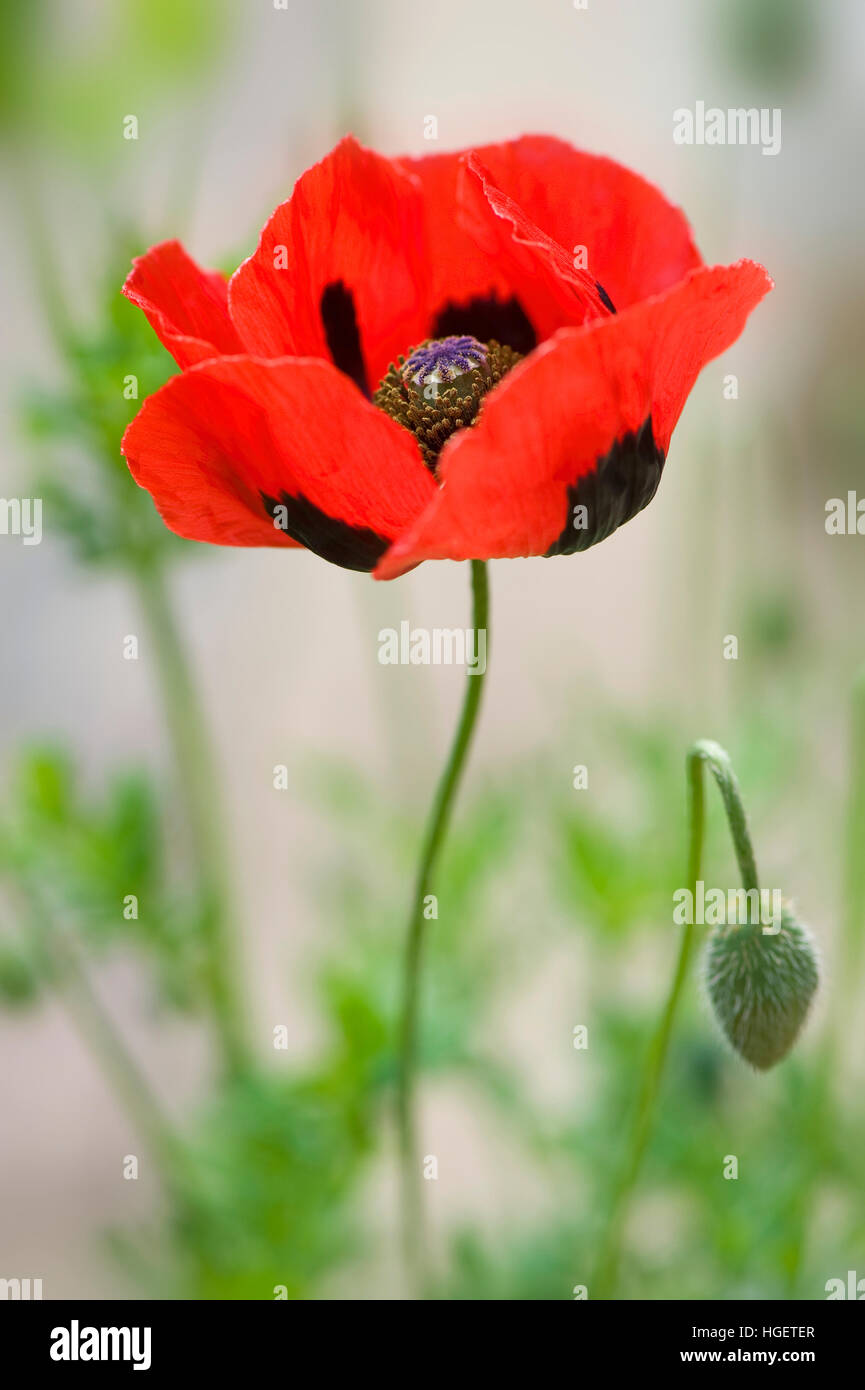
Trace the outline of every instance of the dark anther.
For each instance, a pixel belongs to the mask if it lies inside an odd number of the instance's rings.
[[[617,312],[615,306],[602,285],[597,281],[595,281],[595,287],[604,305],[614,314]]]

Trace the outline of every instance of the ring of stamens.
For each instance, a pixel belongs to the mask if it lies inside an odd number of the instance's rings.
[[[472,426],[477,420],[484,396],[521,360],[522,354],[493,340],[483,344],[469,335],[426,341],[391,365],[373,396],[374,404],[415,435],[425,464],[434,476],[442,446],[457,430]]]

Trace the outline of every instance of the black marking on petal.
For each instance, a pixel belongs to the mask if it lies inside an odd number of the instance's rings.
[[[537,344],[537,336],[531,323],[517,299],[500,300],[494,291],[487,295],[475,297],[459,304],[449,300],[438,313],[433,324],[431,337],[440,338],[469,334],[482,343],[494,340],[524,355],[529,353]]]
[[[355,526],[327,514],[301,494],[295,496],[282,491],[278,500],[262,492],[261,496],[266,512],[277,528],[323,559],[347,569],[365,572],[371,571],[392,542],[369,528]]]
[[[614,315],[617,311],[612,301],[602,285],[596,279],[595,287],[603,303]]]
[[[546,556],[565,555],[585,550],[606,538],[645,507],[652,499],[659,485],[664,465],[664,455],[654,441],[651,415],[637,431],[628,433],[616,441],[607,454],[598,458],[595,469],[567,488],[568,516],[562,532],[546,552]],[[577,506],[586,507],[585,516],[575,511]],[[574,525],[585,520],[585,526]]]
[[[354,295],[341,280],[327,285],[320,296],[320,313],[328,348],[334,365],[352,380],[366,395],[370,395],[358,328]]]

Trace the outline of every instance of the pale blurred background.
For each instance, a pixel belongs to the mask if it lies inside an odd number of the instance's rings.
[[[717,737],[738,767],[767,879],[784,884],[819,937],[827,975],[820,1009],[802,1043],[803,1089],[834,994],[851,683],[865,655],[861,616],[865,539],[826,536],[825,500],[863,486],[863,156],[865,9],[855,0],[588,0],[397,3],[128,3],[43,2],[3,6],[7,29],[3,157],[11,193],[0,215],[3,266],[3,496],[32,496],[40,469],[73,484],[91,465],[81,444],[39,434],[27,420],[27,400],[66,389],[68,369],[48,322],[34,254],[39,223],[56,283],[79,330],[98,326],[119,253],[177,234],[199,262],[231,267],[254,247],[263,218],[347,128],[386,154],[455,148],[532,131],[553,133],[633,166],[685,208],[706,261],[761,260],[777,282],[738,343],[704,371],[681,419],[655,503],[607,542],[574,558],[493,563],[490,671],[463,811],[488,788],[516,829],[483,894],[492,954],[509,961],[477,1024],[485,1046],[550,1116],[576,1118],[606,1090],[604,1026],[587,1063],[570,1049],[571,1027],[610,1006],[640,1026],[616,1061],[625,1098],[676,949],[666,914],[684,834],[682,759],[694,737]],[[457,715],[463,679],[458,669],[378,666],[379,628],[468,623],[466,567],[432,563],[387,586],[298,552],[207,550],[190,544],[174,552],[170,586],[204,706],[228,837],[254,1044],[265,1066],[313,1066],[327,1028],[310,980],[323,954],[338,959],[369,907],[349,892],[336,911],[327,890],[350,857],[391,906],[394,961],[420,826]],[[105,1232],[157,1229],[163,1204],[146,1160],[138,1183],[122,1180],[122,1155],[144,1153],[140,1137],[51,992],[40,1003],[0,1015],[0,1276],[42,1277],[46,1297],[134,1297],[146,1290]],[[117,766],[146,767],[163,793],[170,825],[180,816],[149,641],[134,587],[115,564],[83,565],[45,507],[42,545],[0,536],[3,604],[2,773],[8,799],[22,745],[65,745],[95,799]],[[424,1088],[424,1142],[443,1168],[432,1198],[443,1268],[449,1232],[468,1221],[495,1250],[511,1229],[557,1225],[571,1180],[555,1157],[556,1187],[531,1144],[446,1068]],[[713,1191],[683,1194],[672,1140],[670,1166],[646,1182],[631,1237],[636,1260],[660,1297],[689,1296],[682,1249],[701,1250],[700,1296],[821,1296],[822,1283],[857,1255],[839,1242],[863,1231],[861,1194],[835,1174],[811,1193],[825,1242],[784,1285],[784,1257],[764,1268],[727,1258],[735,1237],[700,1216]],[[157,1003],[136,949],[102,944],[91,978],[170,1114],[185,1119],[211,1082],[215,1059],[197,1022]],[[658,859],[658,882],[617,914],[578,891],[593,875],[578,841],[572,895],[550,886],[550,834],[536,809],[606,826],[625,867],[663,826],[671,857]],[[382,1237],[318,1267],[304,1296],[397,1296],[390,1141],[382,1113],[383,1144],[371,1154],[351,1199],[361,1227]],[[723,1053],[694,981],[688,1028],[725,1080],[717,1143],[748,1146],[735,1121],[772,1112],[773,1135],[759,1134],[767,1184],[787,1160],[783,1078],[753,1078]],[[697,103],[782,108],[782,149],[774,158],[751,146],[675,146],[673,110]],[[362,779],[369,807],[350,828],[310,789],[321,766]],[[400,873],[377,868],[362,840],[379,813],[382,827],[405,824]],[[617,1149],[573,1154],[574,1206],[592,1205],[586,1172],[619,1162]],[[862,1078],[862,1010],[841,1053],[850,1103]],[[628,738],[672,769],[662,797],[650,755],[636,772]],[[729,868],[729,847],[716,825],[715,881]],[[589,792],[570,790],[573,764],[589,766]],[[533,1296],[520,1273],[497,1296]],[[274,1025],[288,1025],[289,1051],[272,1052]],[[125,635],[140,635],[140,660],[123,660]],[[289,767],[289,791],[273,790],[273,765]],[[137,114],[141,138],[123,141],[122,119]],[[725,635],[739,635],[739,660],[723,660]],[[723,398],[725,374],[738,376],[739,399]],[[12,933],[20,926],[12,893],[3,914]],[[438,118],[438,143],[423,140],[426,116]]]

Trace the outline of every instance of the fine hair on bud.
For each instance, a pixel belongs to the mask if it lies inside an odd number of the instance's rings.
[[[764,933],[760,924],[716,926],[708,942],[704,961],[705,983],[713,1011],[726,1038],[738,1054],[757,1070],[766,1070],[782,1060],[791,1049],[803,1025],[818,984],[818,960],[814,941],[808,928],[797,921],[790,904],[783,905],[778,933]]]

